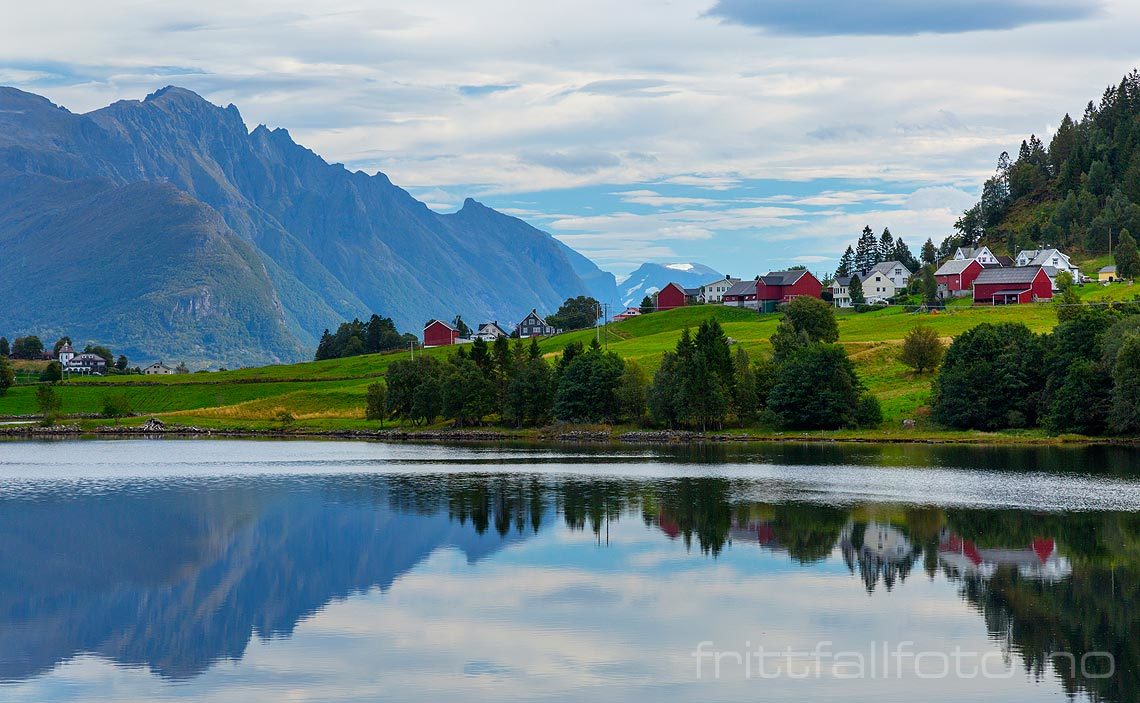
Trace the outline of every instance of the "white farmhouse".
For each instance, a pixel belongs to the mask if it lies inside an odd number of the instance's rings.
[[[985,246],[975,248],[967,247],[961,247],[957,248],[952,258],[955,260],[976,260],[984,266],[992,266],[1001,264],[1000,260]]]
[[[741,279],[726,276],[715,281],[700,286],[697,293],[698,300],[702,302],[711,304],[716,303],[721,303],[726,292]]]
[[[1054,248],[1035,250],[1023,250],[1019,252],[1015,260],[1015,266],[1019,267],[1028,266],[1040,266],[1045,268],[1053,284],[1053,289],[1057,290],[1056,278],[1058,273],[1062,271],[1068,271],[1075,282],[1080,282],[1080,274],[1079,267],[1072,263],[1070,257]]]

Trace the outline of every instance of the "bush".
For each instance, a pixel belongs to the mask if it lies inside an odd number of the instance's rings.
[[[62,365],[57,361],[51,361],[48,365],[40,374],[40,380],[43,382],[57,382],[62,381],[63,376],[62,369]]]
[[[116,419],[129,416],[132,413],[132,409],[129,397],[124,394],[111,394],[103,397],[103,404],[102,415],[107,418],[112,418]]]
[[[945,346],[935,331],[926,325],[918,325],[908,332],[904,340],[899,359],[904,364],[911,368],[918,374],[935,370],[945,354]]]
[[[45,385],[37,388],[36,393],[37,405],[42,418],[42,424],[49,426],[55,424],[60,414],[61,408],[61,402],[53,387]]]
[[[1036,424],[1037,407],[1044,389],[1044,341],[1022,324],[1005,323],[999,324],[983,323],[960,335],[948,349],[933,387],[932,409],[935,419],[944,425],[961,429],[995,430]]]
[[[883,419],[881,407],[877,397],[869,393],[863,393],[859,398],[854,414],[854,420],[856,425],[861,428],[876,428],[882,425]]]
[[[775,414],[781,427],[805,429],[835,429],[855,425],[855,410],[861,390],[853,365],[842,347],[834,344],[812,343],[796,350],[779,366],[768,399],[767,407]]]
[[[366,419],[371,420],[378,420],[383,426],[383,422],[387,415],[387,386],[381,382],[370,384],[367,389],[366,412]]]
[[[9,388],[14,385],[15,379],[14,369],[6,356],[0,356],[0,396],[4,395]]]

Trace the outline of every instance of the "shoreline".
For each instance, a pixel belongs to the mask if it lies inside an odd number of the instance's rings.
[[[752,433],[698,432],[679,430],[595,430],[547,428],[522,430],[478,429],[407,430],[403,429],[328,429],[210,428],[157,423],[153,420],[143,425],[84,427],[74,424],[45,427],[27,424],[0,426],[0,440],[112,438],[314,439],[356,441],[412,442],[443,444],[472,442],[491,443],[515,441],[554,446],[570,444],[622,445],[778,444],[782,443],[825,444],[959,445],[968,446],[1059,446],[1078,447],[1107,446],[1140,447],[1140,437],[1026,436],[958,431],[925,432],[921,430],[902,430],[906,434],[886,433],[841,434],[833,431]]]

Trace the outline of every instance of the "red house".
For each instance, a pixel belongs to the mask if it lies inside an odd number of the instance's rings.
[[[759,278],[756,283],[756,297],[758,301],[769,301],[786,302],[796,297],[805,296],[821,298],[822,290],[822,283],[806,269],[798,269],[786,271],[772,272]]]
[[[684,288],[676,283],[670,282],[656,294],[657,305],[656,303],[657,310],[667,310],[685,306],[686,302],[686,293]]]
[[[424,347],[428,347],[443,346],[455,344],[459,336],[459,331],[450,325],[440,320],[431,320],[424,328],[423,333]]]
[[[759,279],[753,280],[746,280],[735,283],[725,292],[722,299],[722,303],[727,306],[757,308],[757,287]]]
[[[1031,303],[1040,300],[1049,300],[1053,297],[1052,283],[1044,268],[1040,266],[1024,266],[1020,267],[983,269],[974,280],[973,289],[974,304],[998,305]]]
[[[985,269],[977,259],[968,259],[964,260],[951,260],[942,265],[935,273],[935,277],[941,290],[944,286],[946,297],[961,297],[969,294],[975,280]]]

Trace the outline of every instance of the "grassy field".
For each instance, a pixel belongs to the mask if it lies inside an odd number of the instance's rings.
[[[317,429],[356,428],[371,426],[362,419],[366,387],[380,377],[394,360],[408,358],[408,351],[317,362],[271,366],[223,372],[165,376],[120,376],[68,380],[59,389],[65,415],[100,413],[106,395],[126,394],[135,413],[198,426],[261,428],[271,426],[283,409],[295,416],[298,426]],[[946,341],[982,322],[1020,322],[1037,332],[1047,332],[1056,324],[1055,310],[1044,304],[992,308],[955,305],[942,312],[917,314],[893,307],[861,314],[845,311],[839,313],[840,342],[846,346],[864,383],[882,401],[886,428],[897,428],[903,418],[917,418],[921,426],[930,392],[930,377],[916,377],[896,359],[903,336],[918,323],[930,324]],[[729,337],[754,355],[767,353],[779,315],[759,315],[751,311],[712,305],[688,307],[635,318],[610,325],[600,339],[621,356],[637,360],[650,374],[657,366],[663,352],[673,348],[681,330],[712,316],[720,321]],[[35,384],[22,383],[0,398],[0,416],[35,415]],[[1084,286],[1081,296],[1090,301],[1127,300],[1140,293],[1140,289],[1122,284],[1110,287]],[[599,333],[589,329],[541,340],[543,354],[553,357],[572,341],[587,343]],[[440,348],[417,352],[442,358],[454,352],[450,348]]]

